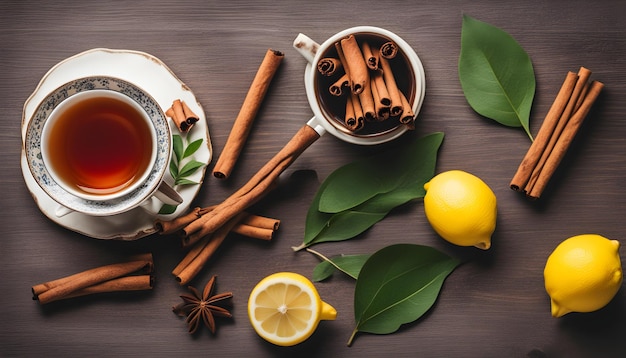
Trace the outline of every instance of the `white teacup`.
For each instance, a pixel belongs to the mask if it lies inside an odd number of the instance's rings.
[[[25,144],[28,164],[35,180],[48,195],[60,204],[57,215],[61,216],[73,211],[95,216],[104,216],[124,213],[137,207],[154,196],[166,204],[179,205],[183,199],[163,179],[168,166],[172,150],[170,129],[163,111],[152,97],[133,84],[113,77],[95,76],[78,79],[62,85],[47,96],[38,107],[28,127]]]
[[[340,123],[341,117],[338,113],[327,105],[331,96],[326,87],[320,85],[322,76],[317,72],[317,65],[320,60],[334,51],[335,43],[353,34],[359,40],[367,39],[378,43],[392,41],[398,46],[398,59],[403,65],[400,75],[407,91],[406,95],[413,111],[417,117],[423,101],[425,92],[425,77],[422,63],[412,47],[396,34],[381,28],[370,26],[359,26],[344,30],[332,36],[325,41],[321,45],[303,34],[299,34],[293,42],[293,46],[309,63],[305,70],[305,85],[308,101],[315,115],[307,124],[312,127],[320,134],[328,132],[338,138],[350,143],[365,145],[374,145],[390,141],[404,134],[409,128],[403,124],[381,125],[375,126],[373,130],[367,130],[360,132],[352,132]]]

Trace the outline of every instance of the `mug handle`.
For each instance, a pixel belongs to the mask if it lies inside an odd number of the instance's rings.
[[[154,194],[154,196],[165,204],[173,205],[177,205],[183,203],[183,199],[177,191],[172,187],[164,181],[162,181],[159,186],[157,190]]]
[[[142,209],[148,213],[156,215],[158,214],[163,204],[173,205],[176,206],[182,203],[183,199],[177,191],[171,186],[164,181],[162,181],[156,191],[141,204],[138,206]]]
[[[314,61],[315,56],[320,46],[319,44],[307,36],[299,32],[299,35],[294,39],[293,46],[311,65]]]

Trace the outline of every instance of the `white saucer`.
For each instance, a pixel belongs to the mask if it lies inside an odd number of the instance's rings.
[[[200,119],[187,135],[182,135],[187,143],[203,137],[204,143],[194,155],[194,159],[206,164],[203,168],[188,178],[200,184],[180,186],[176,188],[184,200],[172,214],[163,217],[175,217],[187,211],[192,201],[198,193],[205,176],[206,166],[211,162],[212,148],[204,111],[189,88],[159,59],[147,53],[127,50],[117,50],[100,48],[86,51],[62,61],[50,69],[42,79],[33,93],[26,101],[24,105],[22,121],[22,140],[24,144],[28,124],[39,104],[51,91],[67,82],[83,77],[102,75],[116,77],[135,84],[148,92],[165,111],[175,99],[180,99],[188,104],[191,109]],[[56,215],[60,205],[46,194],[36,182],[28,168],[24,148],[22,148],[21,159],[22,172],[28,188],[41,211],[49,218],[60,225],[74,231],[94,238],[109,239],[134,240],[155,233],[154,222],[157,216],[142,208],[137,208],[125,213],[106,217],[91,216],[76,212],[71,212],[62,216]],[[145,206],[151,206],[153,211],[158,211],[161,203],[155,199]],[[168,172],[164,178],[169,184],[174,182]],[[173,134],[181,133],[169,122]]]

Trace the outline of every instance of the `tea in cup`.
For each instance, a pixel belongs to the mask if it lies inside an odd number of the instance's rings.
[[[135,85],[116,78],[99,76],[78,79],[63,85],[51,93],[37,109],[27,131],[26,150],[29,167],[36,181],[48,195],[66,209],[65,213],[73,211],[99,216],[118,214],[131,210],[154,196],[169,204],[179,204],[183,200],[163,179],[171,154],[171,133],[166,118],[158,104],[146,93]],[[57,210],[59,217],[65,210]]]
[[[106,90],[94,90],[75,94],[61,103],[50,116],[44,125],[41,142],[43,160],[52,178],[67,191],[76,196],[91,200],[110,200],[127,194],[143,182],[149,173],[150,166],[156,157],[156,136],[147,113],[134,101],[129,101],[128,97],[118,92]]]

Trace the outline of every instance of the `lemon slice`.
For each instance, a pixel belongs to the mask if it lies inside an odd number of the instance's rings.
[[[336,310],[328,304],[322,301],[316,289],[310,281],[302,275],[290,272],[279,272],[266,277],[255,286],[250,295],[248,303],[248,314],[252,325],[256,332],[267,341],[280,346],[291,346],[302,342],[311,336],[321,320],[334,320],[337,314]]]

